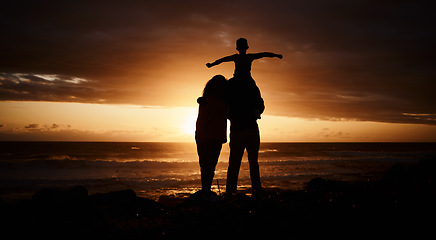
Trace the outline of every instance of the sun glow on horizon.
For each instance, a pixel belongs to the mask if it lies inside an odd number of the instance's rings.
[[[193,108],[191,111],[189,111],[185,117],[185,122],[183,126],[183,132],[186,134],[194,136],[195,135],[196,125],[196,121],[198,114],[198,109]]]
[[[0,140],[6,141],[10,140],[55,141],[102,141],[163,142],[194,142],[195,126],[198,110],[194,107],[146,107],[135,105],[122,105],[44,102],[0,102]],[[436,141],[436,126],[426,125],[352,121],[327,121],[264,115],[262,119],[258,121],[261,133],[261,142],[369,142],[410,141]]]

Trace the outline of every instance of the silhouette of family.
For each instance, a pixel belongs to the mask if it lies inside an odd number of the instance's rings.
[[[199,106],[195,137],[201,173],[202,194],[210,194],[215,170],[222,147],[222,144],[227,142],[227,119],[230,119],[230,149],[229,164],[227,173],[226,190],[226,194],[231,195],[236,193],[239,171],[243,155],[245,150],[247,151],[253,195],[262,191],[258,160],[258,155],[260,143],[260,137],[257,119],[260,119],[265,107],[260,91],[251,75],[251,66],[253,61],[265,57],[276,58],[283,59],[282,55],[268,52],[256,53],[246,53],[249,47],[246,38],[239,38],[236,42],[236,49],[238,53],[218,59],[212,63],[205,64],[209,68],[225,62],[234,62],[235,66],[233,78],[227,80],[223,75],[217,75],[207,82],[203,91],[203,95],[197,99]]]

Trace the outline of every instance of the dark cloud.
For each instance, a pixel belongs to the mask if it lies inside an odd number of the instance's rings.
[[[281,1],[198,1],[80,1],[5,1],[0,10],[0,26],[2,30],[0,68],[0,100],[126,103],[165,106],[188,105],[186,100],[174,101],[172,96],[184,96],[184,89],[201,88],[203,83],[195,83],[205,62],[234,52],[233,41],[240,36],[247,37],[252,51],[270,51],[283,53],[285,60],[256,63],[252,70],[266,100],[268,114],[335,120],[350,119],[369,121],[435,124],[436,59],[433,55],[435,51],[436,33],[433,29],[436,22],[432,1],[347,1],[343,0]],[[228,77],[232,72],[224,72]]]

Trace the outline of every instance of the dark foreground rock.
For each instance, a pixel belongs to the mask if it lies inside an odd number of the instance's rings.
[[[90,195],[84,187],[78,187],[68,190],[45,189],[35,193],[32,199],[20,201],[13,205],[0,203],[2,234],[7,237],[9,233],[16,239],[34,238],[79,239],[157,239],[192,238],[225,239],[248,238],[261,239],[286,238],[293,239],[327,237],[345,237],[349,238],[372,237],[415,237],[426,236],[432,233],[436,191],[434,180],[435,163],[428,161],[406,169],[399,164],[390,169],[382,180],[370,182],[358,182],[354,183],[333,181],[317,178],[310,181],[304,191],[283,191],[279,189],[268,189],[264,192],[255,194],[250,197],[243,193],[234,195],[218,196],[214,193],[196,193],[187,198],[167,197],[163,196],[160,202],[138,197],[133,190],[127,190],[102,194]]]

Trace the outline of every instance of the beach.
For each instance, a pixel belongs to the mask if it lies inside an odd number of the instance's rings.
[[[428,160],[406,167],[400,164],[396,164],[386,171],[381,179],[374,181],[359,181],[353,182],[329,180],[321,178],[315,178],[306,183],[302,190],[286,190],[275,188],[266,188],[263,194],[251,195],[244,191],[240,191],[235,195],[204,199],[200,193],[188,194],[162,195],[158,201],[140,197],[131,189],[90,195],[85,187],[79,186],[68,189],[41,189],[29,199],[23,199],[12,204],[0,202],[1,212],[1,223],[3,234],[23,239],[29,237],[62,238],[66,237],[86,239],[157,239],[206,238],[218,239],[227,238],[242,238],[269,239],[287,236],[293,239],[328,237],[345,237],[350,238],[373,237],[413,237],[417,239],[429,235],[432,231],[436,191],[434,179],[435,161]]]
[[[388,237],[411,237],[428,236],[432,224],[430,220],[434,213],[435,192],[434,177],[436,158],[436,143],[262,143],[259,153],[259,160],[262,184],[265,191],[260,194],[252,194],[247,161],[244,156],[236,195],[225,195],[226,168],[228,164],[228,146],[224,145],[215,174],[212,196],[204,197],[200,191],[200,172],[194,143],[109,143],[69,142],[2,142],[0,156],[0,203],[2,232],[21,238],[34,237],[64,238],[133,239],[228,238],[277,238],[285,236],[296,239],[332,236],[349,238],[383,236]]]

